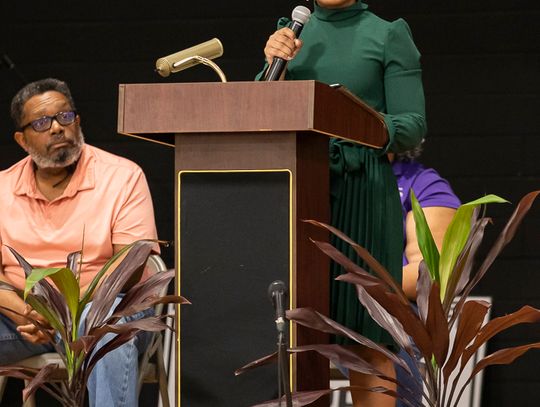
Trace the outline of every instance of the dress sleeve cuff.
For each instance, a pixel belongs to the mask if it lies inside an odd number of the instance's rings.
[[[387,128],[388,136],[388,140],[386,144],[383,148],[384,149],[380,150],[381,155],[388,153],[391,148],[392,144],[393,146],[396,130],[396,128],[391,116],[386,114],[384,116],[384,121]]]

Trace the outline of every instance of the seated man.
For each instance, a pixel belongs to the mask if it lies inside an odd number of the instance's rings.
[[[54,79],[44,79],[27,85],[18,92],[12,100],[11,113],[16,128],[14,139],[29,155],[0,174],[0,279],[23,289],[25,276],[17,261],[6,246],[12,247],[37,268],[64,267],[67,254],[83,249],[83,263],[80,278],[81,292],[85,291],[94,276],[111,257],[127,244],[139,239],[156,239],[156,232],[152,202],[148,186],[142,170],[133,162],[85,144],[78,114],[68,86],[64,82]],[[95,368],[88,383],[90,406],[137,406],[137,375],[138,357],[144,342],[142,335],[107,355]],[[33,355],[53,351],[53,346],[35,326],[20,316],[6,311],[0,311],[0,365],[12,364]],[[14,292],[2,290],[0,294],[0,305],[24,314],[26,305]]]

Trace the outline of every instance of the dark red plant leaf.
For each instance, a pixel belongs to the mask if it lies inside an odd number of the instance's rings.
[[[523,219],[530,209],[535,200],[540,193],[540,189],[527,194],[522,198],[502,231],[494,244],[486,256],[484,261],[474,277],[465,287],[460,300],[456,306],[455,309],[459,312],[465,300],[469,295],[473,289],[483,277],[491,265],[505,246],[513,239],[517,230]]]
[[[429,297],[432,290],[432,282],[429,270],[423,259],[419,265],[419,273],[416,286],[417,296],[416,301],[418,309],[420,319],[424,324],[426,323],[429,309]]]
[[[491,320],[483,327],[475,338],[473,344],[466,348],[463,354],[461,362],[461,369],[462,371],[466,364],[481,346],[498,333],[516,325],[524,323],[534,323],[540,321],[540,310],[526,305],[519,310],[511,314],[496,318]]]
[[[130,316],[136,313],[153,307],[158,304],[165,304],[174,303],[178,304],[187,305],[191,304],[188,300],[181,296],[173,295],[168,295],[160,297],[158,296],[151,297],[146,299],[145,302],[139,303],[133,303],[129,306],[123,309],[115,308],[114,314],[105,321],[108,324],[114,323],[121,318],[124,317]]]
[[[117,296],[121,291],[127,282],[131,279],[133,275],[138,273],[145,267],[147,259],[151,252],[154,243],[149,241],[136,241],[121,262],[111,274],[105,278],[95,291],[91,306],[86,318],[86,335],[93,327],[101,325],[107,316]]]
[[[41,321],[38,320],[33,318],[32,316],[23,314],[9,308],[8,307],[0,306],[0,310],[4,310],[15,315],[22,317],[26,319],[31,323],[35,325],[37,329],[41,331],[44,335],[46,335],[51,342],[54,342],[54,336],[48,331],[50,331],[50,327],[43,325]]]
[[[106,324],[99,327],[90,328],[89,336],[100,338],[109,333],[114,333],[118,334],[128,332],[133,329],[137,329],[139,331],[158,332],[167,329],[167,324],[162,321],[160,317],[154,316],[150,316],[144,318],[123,323],[113,324]]]
[[[345,336],[360,344],[365,346],[378,352],[385,356],[393,362],[399,365],[409,373],[411,372],[407,364],[405,363],[392,352],[385,347],[380,345],[365,337],[347,328],[327,317],[310,308],[296,308],[285,312],[288,319],[304,326],[323,332],[338,335]]]
[[[105,352],[109,352],[113,350],[117,347],[131,339],[135,335],[143,331],[156,332],[162,331],[170,327],[160,319],[163,317],[153,316],[149,316],[141,319],[119,324],[108,324],[92,328],[88,335],[82,336],[76,341],[70,343],[70,348],[78,354],[83,351],[86,354],[91,354],[100,340],[108,333],[118,334],[95,353],[97,354],[92,357],[92,361],[99,354],[99,358],[105,356]]]
[[[147,298],[160,295],[169,283],[171,279],[175,277],[175,269],[153,274],[146,280],[140,282],[130,288],[116,308],[117,311],[121,311],[123,308],[128,307],[133,303],[142,302],[146,300]]]
[[[23,390],[22,396],[24,402],[41,387],[48,382],[49,378],[56,372],[58,368],[58,364],[48,364],[40,369],[36,375],[30,381]]]
[[[71,324],[67,305],[62,295],[45,279],[42,279],[36,284],[32,290],[35,295],[44,299],[44,303],[49,304],[54,309],[57,316],[63,322],[64,326],[69,327]],[[33,267],[16,250],[8,246],[6,246],[16,258],[19,264],[24,271],[27,277],[31,274]],[[22,298],[25,298],[21,295],[18,295]]]
[[[470,379],[466,382],[469,383],[475,375],[485,368],[492,365],[504,365],[512,363],[528,351],[532,349],[540,349],[540,342],[535,342],[537,343],[528,344],[515,347],[502,349],[495,352],[479,361],[476,365],[471,374]]]
[[[269,364],[274,362],[277,361],[277,352],[265,356],[249,363],[243,366],[236,370],[235,371],[235,376],[237,376],[255,368]]]
[[[356,354],[342,346],[335,344],[322,344],[318,345],[307,345],[289,349],[288,352],[293,353],[299,353],[309,351],[313,351],[317,352],[336,364],[355,371],[367,374],[372,374],[393,383],[397,383],[396,379],[386,376],[371,364],[367,362]],[[277,352],[271,354],[258,359],[236,370],[234,375],[239,375],[253,369],[273,362],[277,360]],[[416,398],[411,389],[404,387],[408,394],[404,395],[403,400],[413,401]],[[410,377],[415,377],[411,373]]]
[[[83,382],[87,384],[88,378],[96,364],[100,360],[110,352],[126,343],[142,331],[136,327],[134,327],[131,329],[126,331],[119,334],[115,336],[94,353],[93,353],[91,357],[85,360],[85,367],[83,374]]]
[[[18,366],[7,365],[5,366],[0,366],[0,376],[12,377],[23,380],[31,380],[39,371],[39,369],[35,369]]]
[[[32,272],[33,268],[26,260],[23,256],[19,254],[16,250],[11,247],[6,245],[5,247],[7,247],[11,252],[14,256],[23,270],[27,278]]]
[[[67,258],[66,265],[73,273],[74,275],[78,274],[80,259],[81,261],[82,251],[77,251],[69,254]]]
[[[381,327],[387,331],[401,348],[403,348],[410,354],[414,353],[413,344],[410,337],[403,327],[402,323],[385,309],[385,308],[382,304],[389,307],[393,306],[392,302],[395,298],[390,299],[383,294],[379,297],[383,302],[379,302],[369,295],[365,288],[357,284],[358,299],[366,309],[374,321],[378,323]]]
[[[391,287],[387,285],[379,278],[368,273],[330,244],[323,242],[314,242],[321,250],[337,263],[341,265],[348,273],[337,277],[336,279],[365,287],[369,294],[375,298],[385,308],[390,307],[395,309],[400,304],[394,304],[394,301],[399,301],[401,297],[393,296],[391,301],[385,298],[389,295],[385,294],[385,290],[391,291]],[[397,313],[405,318],[408,316],[410,321],[408,328],[412,332],[403,331],[400,324],[394,320],[391,322],[385,322],[389,317],[381,317],[378,322],[387,330],[397,330],[391,334],[399,338],[397,341],[412,352],[411,347],[411,342],[406,333],[411,334],[415,333],[418,340],[424,344],[424,349],[430,347],[429,342],[429,338],[423,327],[418,323],[414,323],[415,317],[410,307],[409,301],[401,304],[402,309]],[[415,326],[417,330],[412,330],[411,326]],[[371,308],[377,307],[374,303]],[[374,309],[370,312],[376,312]]]
[[[385,287],[378,281],[373,282],[369,280],[365,280],[362,275],[349,274],[338,276],[336,280],[343,281],[362,286],[369,296],[379,304],[393,318],[383,315],[380,310],[377,311],[378,306],[372,302],[369,298],[364,298],[359,294],[359,300],[369,312],[378,313],[378,315],[372,314],[373,319],[391,334],[399,345],[404,348],[411,354],[413,354],[412,345],[409,335],[411,337],[426,358],[431,357],[432,351],[431,337],[409,303],[403,304],[395,293],[385,290]]]
[[[0,281],[0,289],[5,290],[16,292],[19,296],[23,296],[24,294],[23,290],[21,290],[4,281]]]
[[[52,313],[61,325],[57,328],[63,339],[71,337],[72,327],[73,326],[71,316],[67,304],[63,295],[44,280],[37,283],[42,289],[40,292],[45,294],[30,294],[25,301],[45,317],[51,323],[51,317],[47,315]],[[42,309],[38,311],[38,305],[34,302],[37,301],[42,305]],[[44,281],[44,285],[40,284]],[[44,306],[47,310],[43,310]]]
[[[325,254],[332,260],[336,263],[340,265],[345,271],[352,274],[361,275],[367,279],[371,281],[376,282],[380,284],[385,284],[384,281],[369,273],[356,263],[346,256],[340,251],[330,244],[330,243],[312,240],[313,243]]]
[[[80,336],[76,341],[68,343],[70,348],[77,355],[83,352],[88,355],[92,350],[97,342],[96,337],[92,336]]]
[[[292,394],[292,403],[293,407],[300,407],[308,405],[314,402],[322,397],[331,393],[335,391],[344,390],[348,390],[350,387],[340,387],[342,388],[320,390],[299,392]],[[285,395],[280,399],[276,399],[268,401],[251,406],[252,407],[282,407],[286,405]]]
[[[398,285],[388,271],[364,248],[355,242],[342,232],[332,226],[313,220],[306,220],[306,222],[325,229],[349,244],[358,255],[359,257],[363,259],[366,263],[373,271],[381,279],[396,292],[402,302],[406,303],[408,300],[400,285]]]
[[[410,407],[414,407],[414,405],[403,399],[394,391],[381,386],[368,388],[357,386],[344,386],[340,388],[320,390],[299,392],[292,394],[292,403],[293,407],[300,407],[308,405],[314,402],[324,396],[336,391],[345,391],[366,390],[386,395],[397,399],[401,399],[404,403]],[[285,404],[285,396],[280,399],[277,399],[261,403],[251,406],[252,407],[283,407]]]
[[[446,387],[451,374],[454,370],[464,350],[474,338],[482,326],[486,315],[491,306],[488,302],[477,300],[470,300],[465,303],[459,317],[458,324],[451,353],[443,368],[443,379]]]
[[[34,287],[32,291],[33,295],[43,304],[47,304],[48,312],[52,312],[61,322],[61,326],[65,327],[67,332],[71,332],[70,329],[72,325],[70,316],[66,302],[61,293],[49,283],[46,279],[41,279]],[[14,255],[27,276],[31,274],[33,268],[17,251],[6,245],[12,253]],[[32,303],[31,298],[27,298],[26,302]],[[18,294],[22,299],[25,295]],[[29,304],[35,307],[36,304]],[[57,327],[59,331],[60,326]],[[42,308],[42,314],[44,311]]]
[[[461,389],[456,400],[459,401],[464,391],[476,375],[485,368],[492,365],[506,365],[511,363],[531,349],[540,349],[540,342],[536,342],[536,343],[519,346],[517,347],[502,349],[484,358],[477,363],[470,376]]]
[[[382,372],[377,369],[370,363],[366,361],[355,353],[340,345],[334,344],[317,344],[313,345],[306,345],[293,348],[289,350],[292,353],[300,353],[308,351],[315,351],[331,361],[336,365],[339,365],[357,372],[367,374],[371,374],[395,383],[395,379],[385,376]]]
[[[374,375],[383,380],[393,383],[398,383],[397,379],[385,375],[368,362],[363,359],[355,353],[340,345],[334,344],[325,344],[321,345],[305,345],[288,350],[292,353],[296,353],[308,351],[315,351],[336,364],[357,372]],[[407,386],[403,385],[402,388],[406,393],[400,399],[412,404],[416,399],[416,394]],[[371,388],[371,391],[378,391],[376,389],[386,389],[384,386],[377,388]],[[412,372],[409,377],[416,380]],[[418,388],[422,389],[422,383],[420,383]]]
[[[440,289],[437,282],[433,282],[429,300],[429,307],[426,325],[426,329],[431,335],[433,347],[433,355],[438,366],[443,366],[446,359],[449,346],[449,330],[447,321],[440,298]]]

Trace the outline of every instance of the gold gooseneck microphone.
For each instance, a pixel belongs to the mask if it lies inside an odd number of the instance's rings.
[[[166,77],[173,73],[175,73],[193,66],[200,63],[211,67],[220,77],[222,82],[226,82],[225,76],[219,67],[213,62],[211,60],[223,55],[223,46],[219,39],[213,37],[213,39],[178,52],[158,59],[155,64],[156,70],[161,76]]]

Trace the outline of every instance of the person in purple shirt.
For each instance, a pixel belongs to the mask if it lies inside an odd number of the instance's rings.
[[[418,265],[422,259],[422,255],[418,246],[414,221],[412,213],[411,195],[410,190],[412,189],[423,210],[437,246],[440,251],[444,235],[452,219],[456,210],[460,205],[460,200],[455,194],[447,181],[438,174],[434,169],[425,167],[417,161],[400,155],[392,161],[392,168],[396,177],[402,205],[403,215],[404,242],[403,261],[403,288],[409,299],[414,301],[416,297],[416,284],[418,273]]]
[[[394,173],[396,177],[403,211],[404,246],[403,257],[403,288],[410,301],[416,301],[416,285],[419,264],[422,259],[422,255],[418,246],[414,220],[412,212],[411,191],[412,189],[423,210],[437,247],[441,249],[444,235],[457,209],[460,205],[460,201],[453,191],[448,182],[437,173],[434,169],[425,167],[415,160],[421,150],[418,148],[412,151],[396,156],[389,155]],[[418,395],[417,404],[421,404],[421,389],[416,388],[416,384],[400,366],[395,365],[397,380],[413,391]],[[418,378],[419,374],[411,358],[405,351],[401,350],[398,355],[405,359],[413,372]],[[403,407],[406,405],[397,399],[396,407]],[[398,395],[404,391],[398,385]]]

